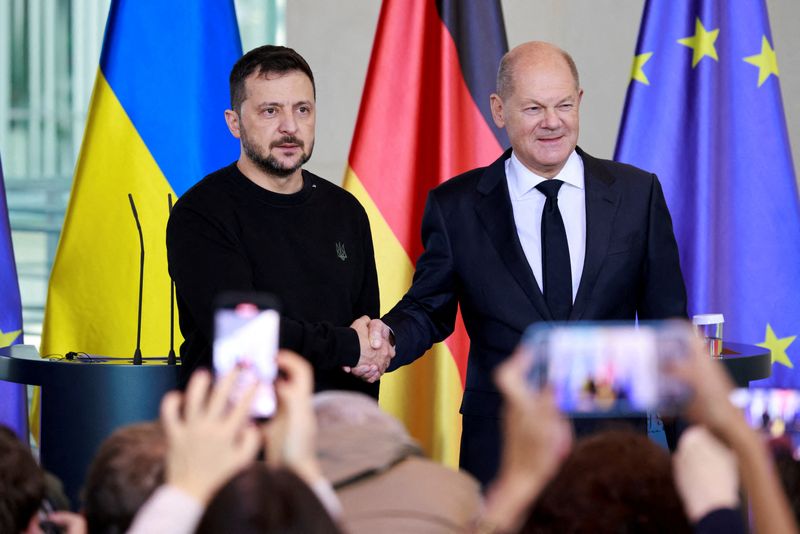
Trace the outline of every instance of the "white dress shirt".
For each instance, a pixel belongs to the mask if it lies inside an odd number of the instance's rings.
[[[546,179],[532,172],[521,163],[513,153],[505,163],[505,167],[510,197],[516,228],[520,243],[540,289],[544,291],[543,285],[541,243],[541,220],[546,198],[535,186]],[[583,161],[574,150],[561,170],[554,178],[564,182],[558,193],[558,206],[564,223],[569,248],[573,304],[579,285],[585,257],[586,239],[586,220],[584,170]]]

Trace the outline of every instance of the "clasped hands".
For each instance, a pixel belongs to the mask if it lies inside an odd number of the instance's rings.
[[[386,372],[391,360],[395,355],[394,339],[390,328],[379,319],[371,319],[365,315],[354,321],[350,326],[358,335],[360,350],[360,356],[356,366],[342,368],[347,372],[352,374],[370,383],[374,383]]]

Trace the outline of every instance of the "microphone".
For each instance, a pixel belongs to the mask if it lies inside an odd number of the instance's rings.
[[[140,262],[139,285],[138,305],[137,336],[136,347],[133,358],[133,365],[142,365],[142,357],[140,345],[141,341],[142,315],[143,281],[144,263],[145,256],[143,234],[139,218],[132,195],[128,192],[128,196],[139,236],[140,244]]]
[[[167,365],[176,365],[177,361],[174,349],[174,298],[175,286],[174,281],[170,275],[170,341],[169,343],[170,347],[167,360]],[[170,215],[173,205],[171,193],[168,193],[168,205]]]

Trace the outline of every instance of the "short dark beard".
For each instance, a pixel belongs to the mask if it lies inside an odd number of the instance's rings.
[[[240,139],[244,152],[253,163],[263,171],[270,175],[283,178],[290,176],[302,167],[310,158],[313,151],[313,142],[309,151],[303,153],[297,163],[289,167],[281,165],[275,157],[270,154],[266,156],[262,155],[254,145],[250,144],[244,129],[240,124]],[[293,136],[284,136],[283,138],[270,144],[270,149],[276,146],[286,143],[295,144],[302,149],[304,149],[304,143]]]

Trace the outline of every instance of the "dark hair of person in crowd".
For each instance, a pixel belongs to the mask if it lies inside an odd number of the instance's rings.
[[[25,531],[39,508],[45,493],[45,480],[43,471],[38,466],[29,449],[17,436],[13,431],[4,426],[0,425],[0,533],[17,533]]]
[[[272,45],[264,45],[248,52],[235,63],[230,74],[229,82],[230,88],[231,109],[239,113],[241,105],[247,97],[246,93],[245,80],[253,74],[265,77],[269,74],[283,74],[293,71],[300,71],[310,78],[315,97],[316,93],[314,78],[310,67],[303,57],[294,50],[288,47]]]
[[[550,483],[534,505],[522,533],[552,532],[641,533],[671,533],[692,532],[673,480],[671,461],[668,453],[643,435],[626,430],[614,430],[600,433],[578,441],[556,476]]]
[[[259,463],[250,466],[235,476],[219,490],[209,503],[196,531],[197,534],[209,534],[221,532],[235,532],[239,534],[271,533],[294,534],[335,534],[341,531],[313,492],[297,475],[286,469],[273,469]]]
[[[159,422],[148,422],[126,426],[117,430],[102,443],[89,468],[83,494],[85,515],[89,533],[94,534],[100,533],[111,534],[127,532],[139,508],[165,480],[165,457],[167,446],[165,434]]]
[[[771,444],[775,461],[775,467],[780,479],[782,486],[787,497],[796,521],[800,524],[800,462],[794,459],[792,452],[792,447],[791,443],[787,443],[777,448],[774,444]]]

